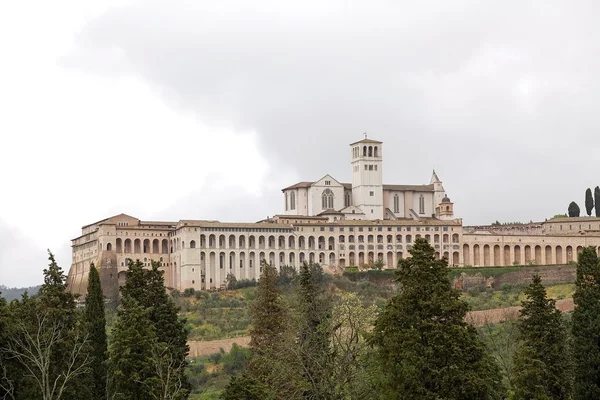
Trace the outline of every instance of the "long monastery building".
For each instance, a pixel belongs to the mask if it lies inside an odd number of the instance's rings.
[[[521,264],[551,265],[567,263],[576,260],[576,253],[586,246],[593,246],[600,250],[600,218],[590,217],[553,219],[539,223],[505,226],[463,227],[462,219],[454,217],[454,205],[446,195],[441,181],[434,170],[429,185],[383,185],[383,142],[365,138],[350,145],[352,183],[341,183],[328,174],[316,181],[298,183],[283,189],[284,211],[278,215],[255,223],[227,223],[207,220],[143,221],[123,213],[82,227],[82,235],[72,240],[72,263],[68,277],[69,286],[73,292],[85,294],[90,263],[99,266],[103,286],[108,295],[116,295],[118,286],[124,283],[128,260],[140,259],[148,267],[152,261],[160,262],[165,274],[166,286],[175,289],[213,289],[221,287],[230,272],[238,279],[259,279],[262,259],[276,266],[290,265],[298,268],[303,261],[313,261],[333,270],[355,265],[364,267],[382,259],[386,268],[395,268],[399,260],[410,255],[408,251],[417,237],[424,237],[435,247],[436,257],[445,257],[452,266],[505,266]]]

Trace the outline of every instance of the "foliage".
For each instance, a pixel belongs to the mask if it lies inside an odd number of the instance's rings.
[[[150,398],[157,397],[159,393],[169,392],[169,398],[186,398],[189,386],[184,375],[185,359],[189,350],[187,343],[187,333],[185,329],[185,320],[178,318],[178,310],[171,297],[165,292],[163,272],[158,269],[159,263],[152,262],[152,269],[143,269],[143,263],[138,260],[129,263],[125,285],[121,288],[122,300],[122,307],[119,311],[119,320],[114,330],[110,348],[109,367],[112,377],[111,383],[116,395],[126,398]],[[128,345],[132,346],[136,350],[126,351]],[[146,336],[140,340],[140,331]],[[166,367],[168,374],[163,373]],[[139,369],[134,368],[139,363]]]
[[[85,314],[86,328],[89,335],[91,350],[90,354],[91,362],[91,390],[93,398],[98,400],[102,400],[106,398],[107,375],[105,363],[107,356],[107,346],[106,323],[104,301],[99,274],[92,262],[88,276],[88,280],[87,295],[85,301]]]
[[[522,342],[514,357],[513,383],[514,387],[514,399],[569,399],[572,387],[570,354],[567,342],[567,331],[562,319],[560,311],[556,309],[554,300],[547,298],[546,290],[542,284],[539,275],[534,275],[531,283],[525,290],[526,299],[522,303],[519,330]]]
[[[567,218],[568,216],[569,215],[565,213],[563,214],[557,214],[552,217],[554,218]]]
[[[594,203],[595,215],[596,217],[600,217],[600,187],[598,186],[597,185],[594,189]]]
[[[512,381],[514,364],[513,360],[515,351],[517,348],[519,341],[518,318],[517,313],[507,311],[503,317],[502,322],[495,324],[485,323],[479,330],[485,343],[489,353],[496,359],[501,371],[503,381],[509,392],[512,388]]]
[[[500,392],[500,371],[493,358],[488,354],[475,329],[464,321],[468,306],[459,299],[460,293],[452,288],[447,271],[447,259],[435,260],[434,249],[424,239],[418,238],[410,252],[413,257],[401,260],[397,274],[397,279],[400,286],[399,292],[378,316],[369,342],[374,346],[376,353],[374,366],[373,381],[379,391],[380,398],[391,399],[422,399],[439,398],[474,399],[497,398]]]
[[[587,247],[578,255],[576,290],[574,297],[575,308],[572,318],[573,356],[575,365],[574,370],[574,380],[573,399],[585,399],[600,398],[600,268],[596,250],[592,247]]]
[[[30,296],[35,296],[38,292],[41,287],[40,285],[36,286],[27,287],[21,288],[10,288],[0,284],[0,297],[2,297],[8,302],[13,301],[11,300],[20,299],[26,292]]]
[[[592,195],[592,192],[590,188],[588,188],[585,193],[585,204],[586,212],[588,216],[591,216],[592,212],[594,208],[594,199]]]
[[[576,202],[575,203],[574,201],[570,203],[568,209],[568,213],[569,217],[579,217],[580,215],[580,209]]]

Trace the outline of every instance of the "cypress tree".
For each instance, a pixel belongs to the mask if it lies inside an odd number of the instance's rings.
[[[522,303],[519,327],[522,343],[514,358],[514,400],[543,399],[565,400],[570,398],[572,385],[571,363],[569,349],[567,343],[567,331],[560,312],[555,306],[555,301],[546,297],[546,290],[542,284],[539,275],[534,275],[532,282],[525,290],[526,299]]]
[[[586,212],[588,216],[591,216],[592,211],[594,208],[594,200],[592,194],[592,192],[590,188],[588,188],[585,193],[585,202]]]
[[[277,285],[279,278],[277,269],[263,260],[261,264],[262,272],[257,289],[257,297],[251,308],[252,325],[250,331],[250,355],[246,363],[243,373],[240,377],[232,378],[222,397],[228,399],[256,399],[264,400],[285,397],[296,391],[296,373],[293,367],[292,356],[289,351],[292,345],[290,313],[287,306],[283,301],[280,289]]]
[[[595,399],[600,398],[600,268],[596,251],[593,247],[587,247],[579,255],[577,269],[576,291],[574,295],[575,308],[572,318],[573,352],[574,370],[574,385],[573,396],[574,400]]]
[[[501,389],[499,369],[492,357],[488,354],[474,327],[464,320],[469,307],[460,298],[460,292],[452,287],[447,268],[447,259],[435,259],[434,250],[425,239],[418,238],[410,251],[412,257],[400,261],[396,274],[400,292],[391,299],[378,316],[369,343],[375,347],[373,381],[378,390],[378,399],[489,399],[498,397]]]
[[[110,375],[110,398],[128,400],[144,400],[152,398],[151,393],[151,384],[154,374],[150,357],[157,339],[154,327],[149,317],[150,310],[141,306],[135,299],[127,297],[122,299],[121,306],[118,311],[118,318],[113,330],[109,350],[108,368]]]
[[[299,279],[299,308],[298,350],[304,378],[308,384],[304,394],[304,398],[324,399],[331,398],[332,394],[332,386],[329,381],[332,357],[330,344],[331,340],[331,330],[332,308],[330,299],[325,293],[323,286],[323,269],[317,264],[304,262],[300,268]]]
[[[574,202],[572,202],[569,204],[568,211],[568,216],[571,217],[579,217],[580,215],[580,209],[578,205]]]
[[[166,345],[167,356],[173,359],[171,367],[176,374],[172,381],[180,381],[185,391],[189,391],[190,386],[184,374],[185,360],[189,351],[187,343],[187,332],[185,326],[185,319],[178,317],[178,309],[173,300],[167,293],[164,284],[163,272],[159,268],[159,263],[153,261],[151,269],[144,269],[143,264],[139,259],[134,262],[130,261],[128,268],[126,282],[124,286],[120,288],[123,299],[131,299],[140,307],[148,312],[148,318],[156,337],[156,343]]]
[[[594,190],[594,201],[595,215],[596,217],[600,217],[600,187],[598,186],[596,186]]]
[[[100,400],[106,399],[106,394],[107,374],[105,364],[107,357],[107,339],[104,300],[99,274],[93,263],[91,263],[88,279],[87,295],[85,301],[85,318],[90,341],[92,362],[91,366],[92,382],[91,382],[93,398]]]

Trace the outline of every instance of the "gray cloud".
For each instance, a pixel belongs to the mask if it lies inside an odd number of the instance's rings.
[[[569,200],[583,201],[584,188],[600,184],[593,167],[600,164],[600,146],[595,139],[600,123],[595,107],[600,99],[597,76],[600,58],[595,40],[600,34],[595,18],[600,6],[594,1],[571,3],[552,1],[452,1],[393,2],[382,0],[363,2],[250,2],[227,0],[216,2],[172,1],[142,1],[110,11],[86,24],[78,37],[76,47],[62,63],[103,74],[140,76],[159,90],[172,107],[196,112],[202,120],[212,124],[229,123],[241,130],[255,130],[259,136],[261,152],[272,165],[295,169],[305,180],[316,180],[327,172],[343,182],[350,179],[347,144],[360,138],[364,130],[385,143],[385,181],[391,183],[427,183],[434,165],[465,223],[485,223],[494,220],[537,220],[565,211]],[[248,214],[225,201],[223,206],[212,204],[209,214],[223,213],[217,219],[234,220]],[[263,213],[281,211],[278,189],[255,205]],[[177,218],[187,217],[197,204],[190,200],[177,205]]]

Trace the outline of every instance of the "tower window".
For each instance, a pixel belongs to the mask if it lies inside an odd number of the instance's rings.
[[[420,214],[424,214],[425,212],[425,200],[423,195],[420,195],[419,200],[419,212]]]
[[[331,183],[331,181],[327,180],[325,181],[325,185],[330,185]]]
[[[365,165],[365,170],[368,170],[368,165]]]
[[[345,207],[351,206],[350,205],[350,192],[347,191],[345,194]]]
[[[369,170],[373,171],[371,170],[373,170],[373,165],[369,165]]]
[[[291,210],[295,210],[296,209],[295,204],[295,192],[291,192],[290,195],[290,208]]]
[[[393,201],[394,207],[394,213],[399,213],[399,195],[395,193]]]
[[[374,196],[374,192],[372,191],[370,191],[370,196]]]

